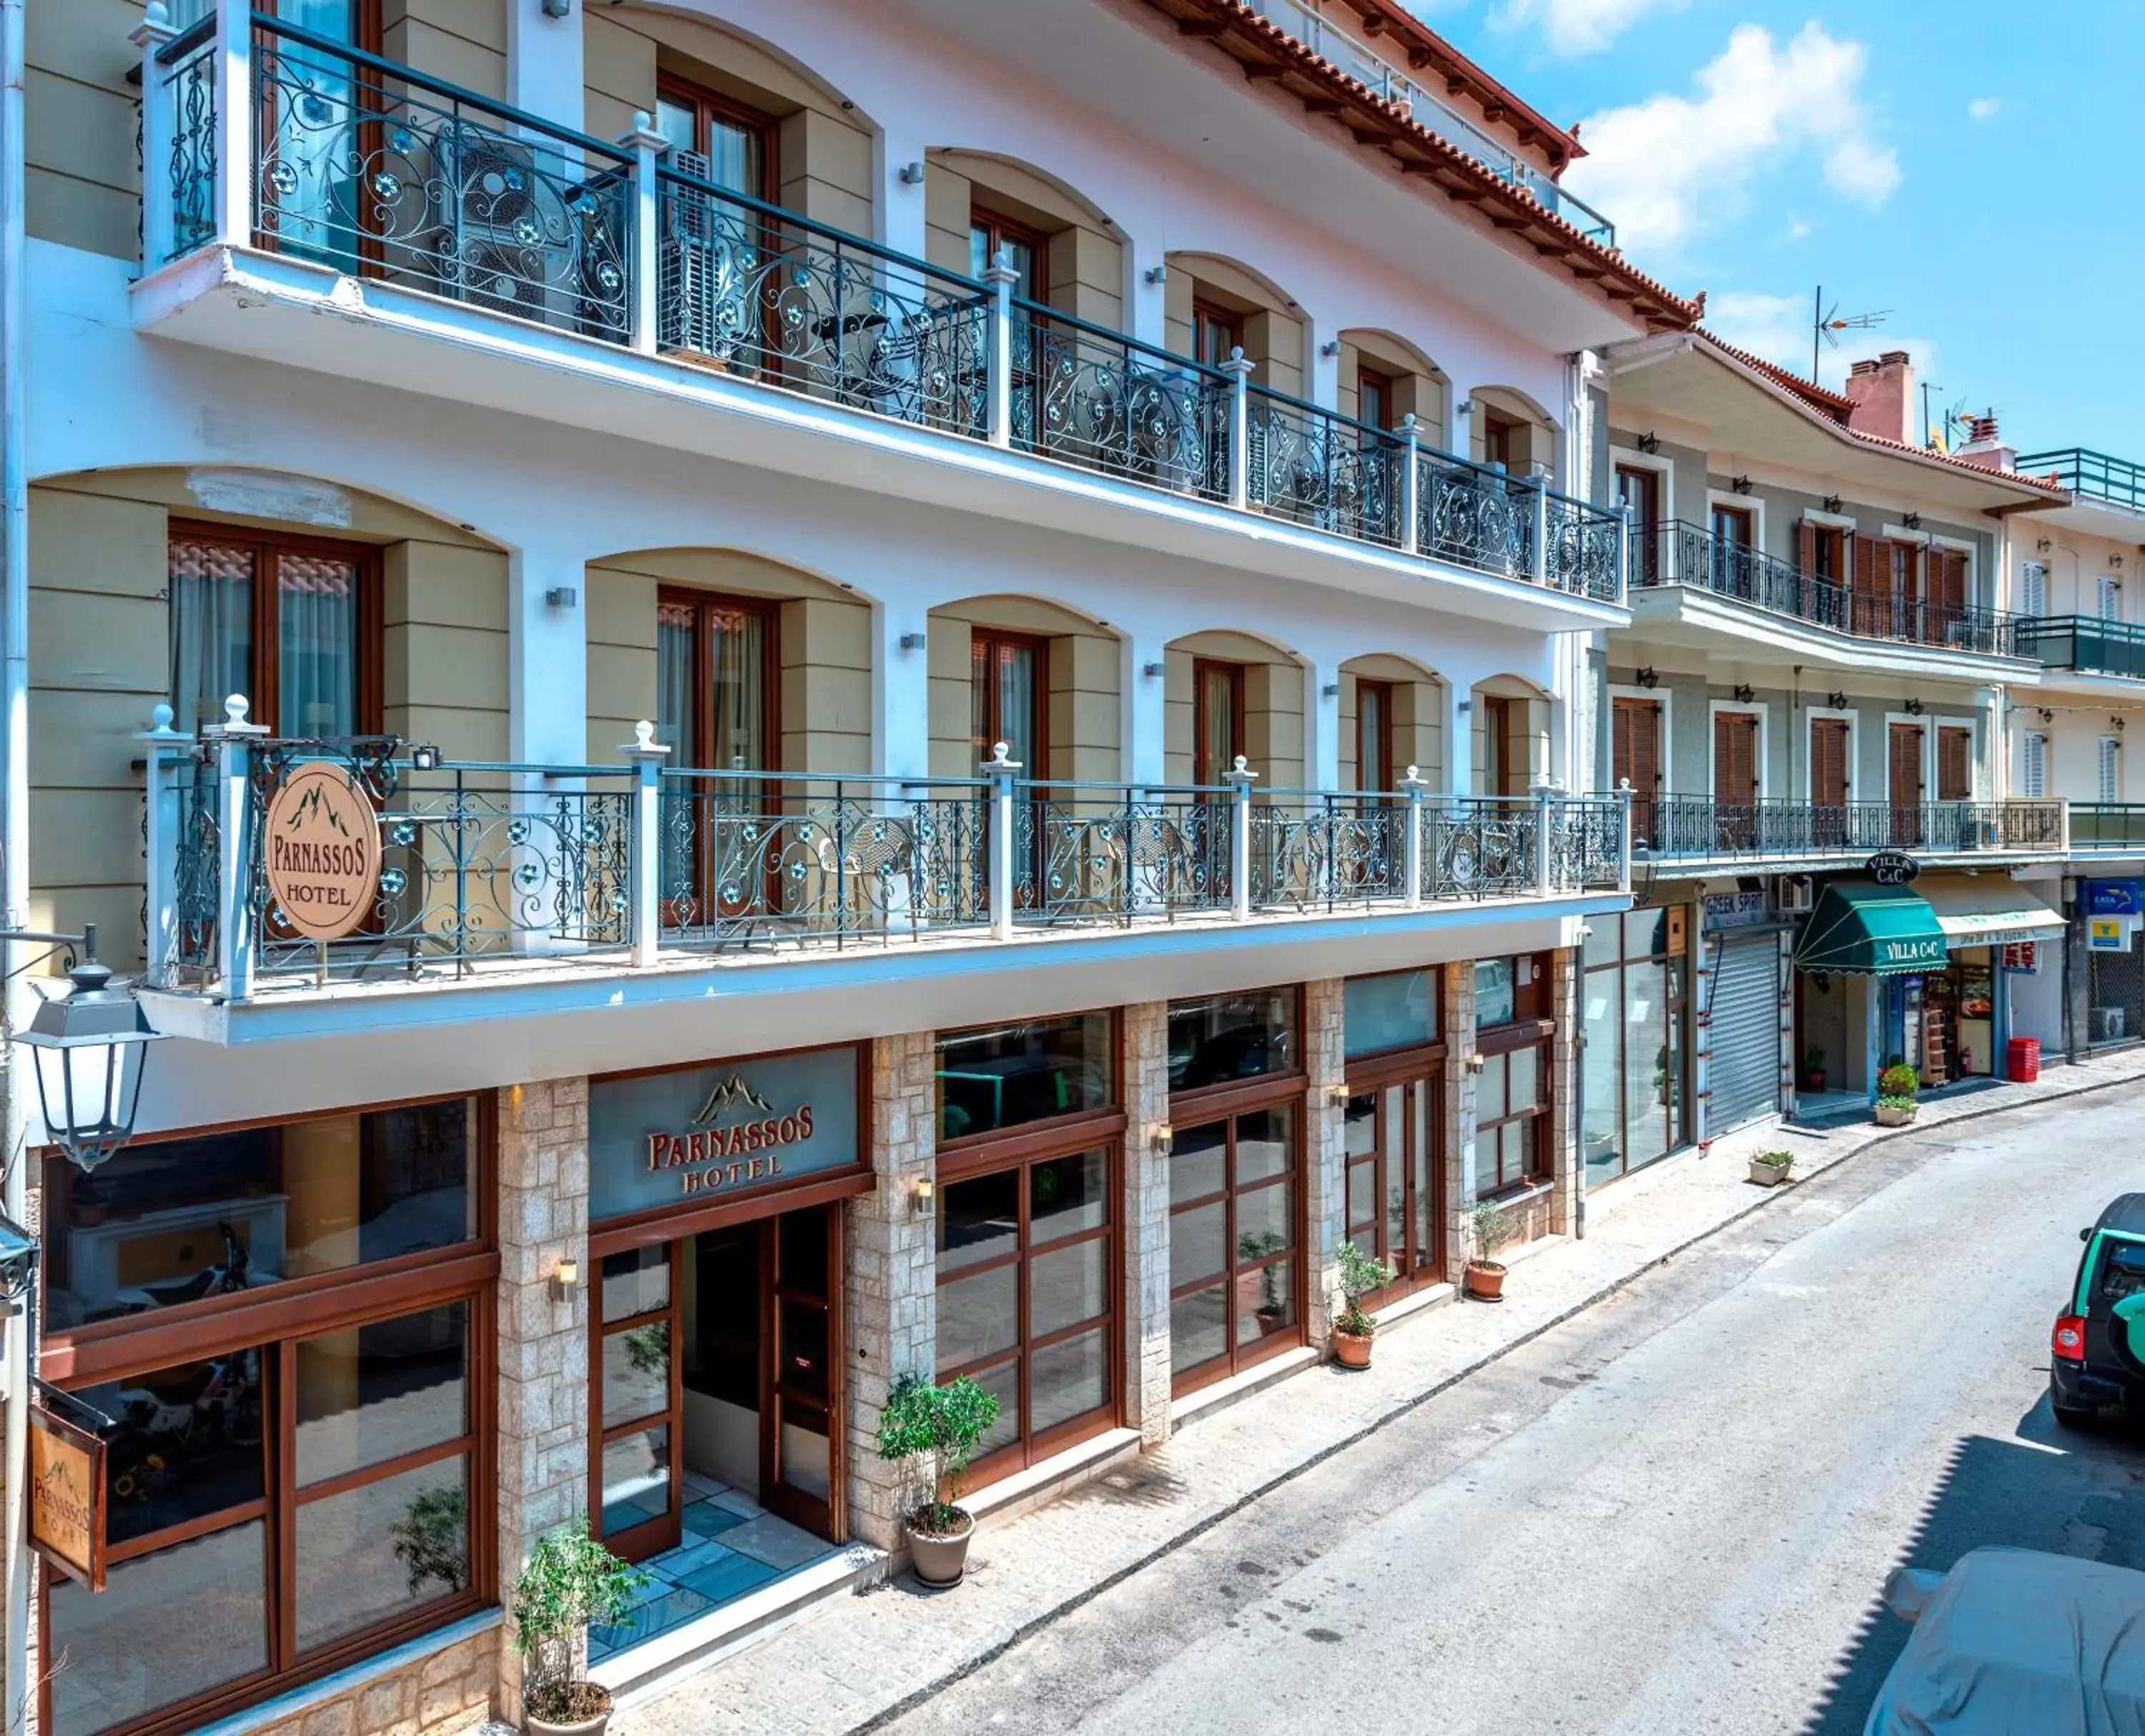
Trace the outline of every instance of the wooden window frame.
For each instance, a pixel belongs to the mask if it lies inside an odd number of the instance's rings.
[[[1051,236],[1030,223],[1008,216],[986,201],[972,200],[969,209],[970,233],[979,228],[987,231],[986,266],[994,262],[1000,247],[1009,240],[1029,248],[1033,260],[1034,301],[1039,306],[1049,305],[1051,286]]]
[[[1051,746],[1048,727],[1051,696],[1051,639],[1047,635],[971,624],[970,630],[970,677],[972,686],[976,679],[979,650],[990,645],[1029,650],[1035,659],[1035,714],[1028,728],[1032,740],[1014,743],[1029,778],[1047,780],[1051,773]],[[1003,718],[998,719],[988,741],[982,744],[978,764],[990,757],[997,740],[1013,740],[1004,729]],[[998,709],[995,686],[987,709],[995,714]],[[973,777],[980,775],[978,769],[971,767],[963,775]]]
[[[710,120],[716,117],[759,136],[762,157],[761,187],[752,196],[771,206],[778,204],[781,179],[779,159],[779,121],[772,114],[714,91],[678,73],[658,71],[657,97],[691,107],[694,113],[694,149],[697,154],[712,157]]]
[[[1220,787],[1227,773],[1233,769],[1233,756],[1247,754],[1247,664],[1232,660],[1195,656],[1192,665],[1193,703],[1192,780],[1195,785]],[[1206,678],[1209,673],[1226,673],[1230,688],[1232,764],[1217,769],[1207,764],[1209,713]]]
[[[388,117],[377,112],[386,100],[381,90],[381,75],[353,66],[352,109],[361,118],[352,129],[361,155],[368,160],[378,151]],[[257,74],[254,111],[257,153],[265,150],[260,141],[276,141],[281,134],[276,107],[288,95],[283,77]],[[385,57],[382,0],[356,0],[354,41],[349,45],[361,52]],[[363,276],[381,276],[385,256],[369,206],[361,200],[355,216],[360,226],[354,250]],[[272,223],[262,223],[257,206],[251,219],[255,242],[266,251],[281,251],[281,239]],[[283,39],[254,32],[254,52],[259,56],[266,47],[281,57]],[[281,18],[280,0],[256,0],[258,10]],[[262,164],[255,162],[255,172],[261,172]]]
[[[1222,346],[1222,361],[1227,361],[1229,348],[1244,348],[1244,316],[1196,295],[1192,305],[1192,324],[1193,358],[1203,366],[1218,365],[1207,363],[1207,333],[1210,328],[1218,328],[1228,335],[1228,342]]]
[[[782,769],[779,690],[782,666],[780,620],[782,599],[681,586],[663,585],[657,589],[657,605],[692,609],[694,613],[694,682],[690,759],[680,759],[681,767],[726,773],[730,768],[713,766],[714,722],[709,704],[714,678],[714,635],[708,623],[710,612],[727,608],[756,615],[761,619],[764,638],[761,727],[768,764],[746,770],[774,773]]]
[[[1058,1129],[1069,1129],[1066,1137],[1085,1137],[1089,1143],[1122,1133],[1124,1125],[1122,1020],[1121,1009],[1087,1007],[1057,1010],[1014,1021],[950,1027],[933,1033],[933,1100],[931,1112],[935,1130],[943,1114],[937,1092],[938,1042],[976,1031],[990,1031],[1008,1022],[1016,1028],[1086,1018],[1104,1012],[1109,1024],[1107,1052],[1112,1058],[1111,1094],[1102,1105],[1018,1123],[1009,1128],[984,1130],[936,1142],[936,1172],[940,1180],[993,1168],[993,1152],[1014,1151],[1012,1142],[1027,1142],[1037,1151],[1052,1147]],[[1003,1157],[1003,1163],[1020,1161],[1017,1155]]]
[[[1382,432],[1392,432],[1394,405],[1396,401],[1396,381],[1393,375],[1384,369],[1362,366],[1359,363],[1356,372],[1357,412],[1356,419],[1359,423]],[[1368,414],[1363,400],[1367,390],[1373,390],[1381,395],[1385,415],[1376,419]]]
[[[166,541],[167,575],[170,549],[180,542],[206,543],[251,550],[255,562],[250,623],[252,637],[249,719],[281,734],[280,595],[275,556],[283,553],[346,560],[355,568],[357,586],[356,687],[353,708],[357,735],[384,734],[385,603],[381,548],[375,545],[175,517],[168,521]],[[164,655],[168,675],[171,654],[167,633]]]
[[[1511,1179],[1505,1178],[1501,1156],[1498,1158],[1497,1186],[1487,1192],[1477,1191],[1476,1198],[1501,1199],[1542,1185],[1553,1176],[1556,1141],[1553,1077],[1556,1028],[1553,1019],[1521,1019],[1478,1033],[1476,1051],[1490,1059],[1530,1047],[1536,1051],[1538,1095],[1535,1103],[1493,1119],[1477,1121],[1476,1149],[1470,1157],[1471,1185],[1478,1173],[1481,1137],[1523,1120],[1540,1122],[1534,1142],[1533,1166]]]
[[[1391,776],[1387,784],[1396,785],[1401,774],[1402,758],[1397,751],[1398,731],[1395,718],[1394,701],[1398,684],[1395,680],[1356,677],[1356,684],[1355,736],[1356,739],[1356,780],[1358,791],[1368,794],[1385,794],[1391,793],[1371,783],[1366,777],[1367,732],[1365,719],[1365,694],[1374,694],[1380,699],[1383,724],[1383,757]]]
[[[1449,1254],[1447,1153],[1446,1150],[1444,1075],[1449,1046],[1442,1037],[1426,1044],[1382,1052],[1348,1062],[1344,1072],[1347,1097],[1372,1097],[1373,1148],[1363,1157],[1350,1157],[1343,1151],[1341,1205],[1345,1239],[1352,1241],[1367,1231],[1373,1236],[1376,1256],[1386,1260],[1395,1276],[1367,1299],[1378,1307],[1446,1280]],[[1427,1094],[1423,1123],[1431,1148],[1422,1160],[1431,1196],[1428,1209],[1430,1241],[1411,1267],[1390,1242],[1385,1189],[1376,1183],[1390,1176],[1394,1163],[1401,1165],[1403,1198],[1411,1186],[1404,1153],[1397,1157],[1386,1150],[1381,1095],[1386,1090],[1414,1087]],[[1355,1171],[1367,1166],[1374,1175],[1372,1216],[1366,1224],[1352,1217],[1351,1180]],[[1411,1241],[1417,1213],[1403,1211],[1406,1231]],[[1436,972],[1442,1031],[1443,980]],[[1403,1119],[1404,1137],[1412,1131]]]

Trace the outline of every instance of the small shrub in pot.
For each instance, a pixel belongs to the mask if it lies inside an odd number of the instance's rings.
[[[926,1584],[942,1588],[958,1584],[964,1573],[968,1549],[974,1530],[974,1518],[957,1505],[960,1479],[998,1415],[998,1399],[965,1375],[941,1387],[913,1374],[897,1380],[882,1414],[877,1445],[882,1460],[893,1463],[929,1458],[933,1464],[927,1498],[910,1510],[907,1520],[916,1576]]]
[[[525,1724],[535,1736],[600,1736],[612,1709],[609,1691],[574,1674],[575,1644],[590,1625],[615,1625],[625,1620],[648,1577],[616,1558],[582,1525],[555,1531],[540,1540],[515,1582],[510,1604],[515,1643],[524,1661],[523,1699]]]
[[[1390,1282],[1393,1273],[1386,1261],[1368,1255],[1351,1241],[1342,1241],[1336,1249],[1337,1282],[1345,1306],[1335,1319],[1332,1335],[1336,1360],[1347,1368],[1368,1367],[1376,1321],[1361,1306],[1363,1297]]]
[[[1493,1200],[1477,1200],[1470,1209],[1469,1220],[1475,1253],[1465,1267],[1465,1284],[1469,1293],[1484,1301],[1500,1300],[1506,1268],[1494,1256],[1517,1235],[1519,1227],[1502,1205]]]

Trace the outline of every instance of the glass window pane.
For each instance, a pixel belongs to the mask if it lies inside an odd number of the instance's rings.
[[[1379,1211],[1376,1162],[1361,1162],[1350,1165],[1347,1171],[1348,1223],[1351,1227],[1374,1224]]]
[[[627,1435],[605,1445],[602,1450],[601,1530],[606,1538],[669,1513],[670,1507],[669,1428],[666,1425]]]
[[[1530,1117],[1509,1123],[1502,1132],[1504,1136],[1503,1160],[1507,1182],[1534,1177],[1540,1173],[1537,1155],[1537,1137],[1543,1122],[1540,1117]]]
[[[1515,993],[1514,962],[1508,958],[1479,961],[1476,967],[1476,1022],[1479,1028],[1510,1022],[1514,1017]]]
[[[1110,1245],[1107,1237],[1097,1237],[1035,1256],[1030,1266],[1030,1334],[1038,1337],[1106,1313],[1109,1308],[1108,1264]]]
[[[948,1184],[938,1190],[938,1270],[943,1275],[1014,1252],[1018,1246],[1021,1172],[1016,1168]]]
[[[828,1311],[816,1303],[784,1300],[779,1304],[779,1379],[786,1393],[825,1404],[829,1395],[829,1328]]]
[[[1033,1165],[1030,1169],[1030,1233],[1033,1241],[1040,1245],[1109,1221],[1109,1160],[1107,1152],[1099,1150]]]
[[[87,1176],[57,1157],[47,1163],[49,1323],[56,1328],[167,1308],[197,1300],[465,1242],[476,1233],[476,1199],[470,1181],[477,1147],[475,1103],[464,1100],[127,1147]]]
[[[1669,1027],[1666,972],[1658,964],[1634,965],[1625,972],[1625,1093],[1630,1117],[1630,1161],[1635,1166],[1664,1155],[1668,1147]]]
[[[1347,979],[1344,986],[1344,1041],[1346,1054],[1351,1057],[1432,1042],[1438,1035],[1437,995],[1434,972],[1417,970]]]
[[[468,1585],[469,1520],[465,1460],[457,1458],[406,1472],[297,1509],[296,1584],[298,1647],[303,1652],[461,1591]]]
[[[1035,1351],[1032,1359],[1031,1403],[1034,1430],[1038,1433],[1105,1406],[1108,1402],[1109,1347],[1107,1329],[1098,1329]]]
[[[667,1243],[605,1256],[601,1266],[602,1320],[607,1324],[664,1309],[669,1304],[670,1271]]]
[[[44,1657],[77,1659],[77,1666],[56,1671],[51,1686],[54,1736],[89,1736],[266,1668],[266,1530],[262,1522],[253,1521],[149,1554],[109,1569],[105,1592],[95,1594],[58,1574],[52,1574]]]
[[[1237,1219],[1237,1256],[1239,1263],[1256,1261],[1292,1246],[1295,1241],[1294,1186],[1282,1181],[1253,1189],[1238,1195]]]
[[[1020,1360],[1017,1357],[1003,1365],[972,1376],[979,1385],[998,1399],[998,1418],[980,1442],[974,1455],[979,1460],[1022,1440],[1019,1400]]]
[[[1478,1197],[1496,1192],[1501,1186],[1498,1166],[1499,1142],[1496,1129],[1479,1131],[1473,1138],[1469,1161],[1474,1194]]]
[[[1114,1017],[1106,1011],[1055,1019],[952,1033],[937,1041],[938,1094],[940,1137],[943,1141],[1103,1107],[1115,1099]]]
[[[1296,998],[1294,990],[1273,990],[1246,995],[1218,996],[1195,1001],[1171,1002],[1168,1017],[1169,1078],[1173,1092],[1294,1069],[1297,1066],[1295,1018]]]
[[[1227,1122],[1215,1122],[1192,1128],[1172,1130],[1170,1163],[1171,1197],[1173,1205],[1222,1193],[1226,1186]]]
[[[1291,1261],[1284,1259],[1259,1271],[1239,1274],[1235,1285],[1236,1343],[1241,1347],[1291,1327],[1296,1322],[1294,1266]]]
[[[829,1239],[825,1211],[809,1210],[785,1213],[777,1219],[779,1273],[781,1287],[787,1292],[829,1300]]]
[[[107,1536],[112,1543],[123,1542],[261,1499],[266,1490],[262,1440],[261,1352],[250,1348],[216,1358],[182,1364],[81,1390],[80,1397],[118,1424],[107,1436]]]
[[[1344,1136],[1347,1157],[1352,1158],[1371,1156],[1376,1150],[1375,1110],[1377,1100],[1376,1094],[1366,1092],[1350,1097],[1344,1111]]]
[[[709,142],[712,168],[711,178],[720,187],[755,198],[763,197],[766,191],[764,140],[759,129],[717,115],[710,117]]]
[[[467,1307],[458,1303],[302,1341],[297,1346],[296,1475],[301,1485],[314,1483],[459,1437],[467,1431]]]
[[[671,1332],[667,1318],[605,1335],[601,1342],[602,1425],[605,1429],[668,1412],[670,1404]]]
[[[1508,1081],[1510,1058],[1508,1054],[1486,1057],[1484,1067],[1477,1077],[1477,1123],[1499,1121],[1509,1112]]]
[[[277,555],[278,686],[281,731],[289,736],[315,738],[348,736],[356,733],[360,570],[353,560],[341,555],[283,552]]]
[[[249,546],[175,538],[168,547],[170,683],[177,729],[191,734],[225,721],[224,702],[228,694],[253,693],[253,596],[256,553]]]
[[[1585,974],[1580,989],[1585,1036],[1583,1068],[1584,1100],[1581,1125],[1582,1154],[1587,1185],[1597,1185],[1623,1172],[1625,1168],[1620,1098],[1621,1072],[1622,1009],[1619,1004],[1622,974],[1614,968]]]
[[[1174,1214],[1171,1220],[1171,1283],[1173,1289],[1227,1270],[1226,1206],[1218,1201],[1212,1205]]]
[[[659,97],[655,112],[655,130],[664,138],[673,153],[698,150],[696,131],[697,113],[694,107],[669,97]]]
[[[1540,1049],[1530,1047],[1512,1051],[1505,1058],[1508,1065],[1507,1086],[1509,1110],[1514,1112],[1540,1103],[1545,1071],[1541,1064],[1544,1054]]]
[[[937,1291],[937,1365],[942,1376],[976,1360],[1015,1348],[1019,1338],[1018,1296],[1019,1269],[1016,1263],[938,1285]]]
[[[1240,1116],[1237,1122],[1237,1155],[1235,1181],[1239,1187],[1290,1171],[1294,1166],[1296,1115],[1291,1109],[1273,1109]]]
[[[1229,1286],[1223,1282],[1172,1302],[1172,1364],[1173,1371],[1181,1374],[1226,1353],[1229,1347]]]

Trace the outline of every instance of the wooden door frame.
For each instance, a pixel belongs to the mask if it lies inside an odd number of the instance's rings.
[[[979,641],[1029,649],[1035,657],[1035,715],[1032,721],[1033,742],[1018,744],[1028,778],[1048,782],[1052,773],[1048,718],[1051,699],[1051,636],[969,623],[971,700],[973,715],[973,684],[976,679],[975,649]],[[1001,717],[993,732],[993,739],[983,744],[983,759],[988,759],[997,739],[1008,739]],[[987,709],[996,713],[995,687]],[[970,778],[981,775],[976,766],[963,774]]]
[[[679,1546],[681,1538],[683,1499],[683,1433],[682,1337],[679,1321],[682,1257],[690,1246],[690,1236],[669,1241],[666,1255],[669,1274],[666,1306],[611,1324],[603,1321],[601,1256],[592,1257],[592,1288],[588,1347],[590,1532],[612,1551],[628,1561],[640,1561]],[[659,1425],[668,1429],[669,1511],[608,1536],[603,1530],[603,1462],[605,1448],[613,1441],[641,1433]],[[659,1322],[669,1332],[669,1394],[666,1410],[606,1427],[603,1422],[603,1356],[605,1339]]]
[[[1349,1097],[1368,1094],[1381,1101],[1386,1089],[1426,1089],[1426,1121],[1431,1146],[1426,1167],[1431,1193],[1430,1244],[1411,1251],[1416,1257],[1412,1266],[1385,1244],[1384,1192],[1381,1186],[1376,1218],[1381,1252],[1397,1267],[1393,1281],[1371,1295],[1374,1307],[1385,1306],[1419,1290],[1446,1282],[1448,1190],[1444,1117],[1444,1084],[1449,1045],[1442,1041],[1360,1058],[1347,1063],[1344,1086]],[[1416,1220],[1414,1168],[1403,1151],[1404,1234],[1411,1243]],[[1386,1149],[1382,1110],[1374,1111],[1375,1152],[1371,1161],[1382,1185],[1389,1156]],[[1402,1117],[1404,1143],[1412,1141],[1415,1122],[1406,1115],[1404,1095]],[[1346,1159],[1343,1157],[1343,1214],[1346,1218]]]
[[[1394,774],[1387,782],[1397,784],[1402,758],[1395,751],[1397,743],[1397,726],[1394,714],[1394,699],[1399,683],[1391,679],[1355,676],[1356,694],[1354,720],[1356,783],[1359,793],[1384,793],[1367,781],[1364,776],[1366,735],[1363,699],[1366,690],[1375,691],[1381,696],[1384,732],[1383,755],[1389,770]]]
[[[1208,711],[1206,676],[1208,672],[1227,672],[1230,680],[1233,754],[1248,754],[1246,729],[1247,665],[1235,660],[1194,655],[1192,662],[1193,709],[1192,783],[1196,785],[1218,787],[1234,764],[1214,769],[1202,764],[1207,750]]]
[[[695,108],[695,153],[711,157],[705,122],[709,116],[717,116],[759,135],[763,159],[762,187],[751,194],[769,206],[778,205],[781,182],[779,144],[780,122],[774,115],[679,74],[658,69],[657,97],[690,104]]]
[[[799,1209],[799,1215],[820,1214],[826,1238],[828,1294],[805,1299],[823,1308],[827,1318],[829,1494],[824,1502],[786,1485],[782,1480],[781,1345],[779,1310],[784,1296],[779,1264],[780,1225],[787,1212],[769,1213],[759,1224],[760,1311],[759,1505],[769,1512],[837,1544],[846,1542],[844,1462],[845,1458],[844,1273],[843,1206],[838,1201]]]

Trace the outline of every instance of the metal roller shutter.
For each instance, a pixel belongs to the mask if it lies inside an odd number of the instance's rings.
[[[1710,1011],[1707,1137],[1716,1137],[1754,1118],[1775,1112],[1779,1106],[1779,1031],[1777,940],[1769,933],[1749,936],[1724,935],[1716,957]]]

